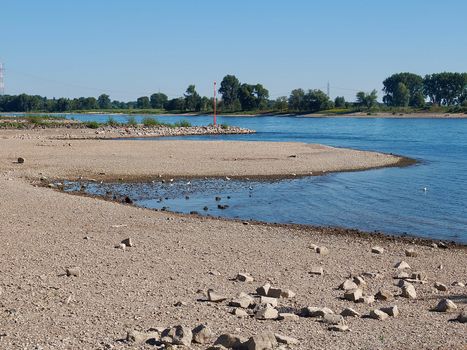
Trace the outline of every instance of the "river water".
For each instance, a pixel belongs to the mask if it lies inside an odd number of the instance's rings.
[[[286,141],[323,144],[333,146],[393,153],[417,159],[419,164],[403,168],[390,168],[277,181],[256,181],[213,179],[205,180],[177,181],[173,183],[119,184],[89,184],[87,191],[91,193],[103,194],[107,191],[129,196],[140,206],[187,213],[195,211],[202,215],[208,215],[273,222],[347,227],[370,231],[379,231],[395,234],[406,234],[467,243],[467,119],[407,119],[343,118],[258,117],[219,117],[217,122],[254,129],[258,133],[246,135],[190,136],[183,139],[205,140]],[[175,117],[158,117],[159,121],[170,122],[187,119],[194,125],[206,125],[213,121],[209,116]],[[106,121],[109,116],[72,115],[76,119]],[[157,142],[157,140],[145,139],[141,142]],[[113,117],[124,122],[125,117]],[[217,205],[228,206],[221,210]]]

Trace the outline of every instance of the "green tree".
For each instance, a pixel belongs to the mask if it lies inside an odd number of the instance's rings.
[[[356,100],[357,105],[368,108],[369,109],[375,106],[377,102],[377,92],[378,91],[374,90],[370,93],[366,93],[362,91],[358,92],[356,96]]]
[[[408,90],[409,100],[408,105],[416,107],[419,102],[419,97],[423,90],[424,87],[423,82],[423,78],[419,75],[407,72],[393,74],[387,78],[383,82],[383,91],[387,94],[383,98],[384,103],[389,106],[405,106],[405,97],[401,100],[395,99],[394,95],[397,91],[399,83],[403,83]]]
[[[304,104],[305,111],[310,112],[316,112],[322,110],[328,109],[332,107],[332,103],[326,93],[320,90],[309,90],[304,96],[303,104]]]
[[[103,94],[101,94],[98,98],[97,102],[100,109],[110,109],[111,107],[111,101],[109,97],[109,95]]]
[[[136,102],[136,107],[139,109],[149,109],[150,107],[150,102],[148,97],[146,96],[141,96],[143,97],[139,97]]]
[[[275,101],[274,105],[274,109],[280,112],[286,112],[288,108],[288,100],[286,96],[279,96]]]
[[[467,87],[467,73],[462,73],[445,72],[441,73],[437,73],[425,76],[424,81],[424,87],[425,95],[430,98],[431,102],[436,105],[451,105],[458,104],[461,97],[464,94]]]
[[[175,98],[168,101],[165,108],[169,111],[181,111],[185,110],[185,99],[181,97],[179,98]]]
[[[336,108],[342,108],[346,107],[346,105],[345,98],[342,96],[337,96],[334,101],[334,104]]]
[[[229,109],[233,111],[236,105],[238,105],[239,98],[240,82],[234,75],[226,75],[223,79],[220,85],[219,92],[222,96],[223,104],[225,109]]]
[[[150,102],[151,108],[158,109],[163,109],[168,100],[168,96],[163,93],[155,93],[150,96]]]
[[[404,83],[400,82],[399,81],[396,88],[393,93],[392,98],[393,105],[396,106],[405,107],[409,105],[410,97],[410,92],[409,90]]]
[[[199,94],[196,91],[195,85],[189,85],[186,91],[184,96],[185,100],[184,106],[187,111],[200,111],[201,109],[201,98]]]
[[[303,89],[299,88],[300,89],[296,89],[292,90],[290,95],[288,99],[289,110],[296,112],[304,111],[305,110],[304,103],[304,99],[305,93]]]

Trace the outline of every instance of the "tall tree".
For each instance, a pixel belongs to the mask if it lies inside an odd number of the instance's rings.
[[[332,103],[329,99],[328,95],[322,91],[316,89],[314,90],[310,90],[304,95],[304,99],[303,103],[304,105],[305,111],[310,112],[315,112],[327,109],[332,107]]]
[[[238,105],[239,98],[240,82],[234,75],[226,75],[223,79],[220,85],[219,92],[222,96],[223,104],[225,109],[234,110],[235,106]]]
[[[146,96],[141,96],[143,97],[139,97],[136,102],[136,107],[139,109],[149,109],[150,107],[150,102],[148,97]]]
[[[400,82],[399,81],[396,88],[393,93],[392,98],[394,107],[395,106],[400,106],[405,107],[409,105],[410,98],[410,94],[409,90],[404,83]]]
[[[366,93],[362,91],[358,92],[356,96],[357,102],[357,104],[363,107],[365,107],[369,109],[375,106],[377,102],[377,92],[378,91],[374,90],[370,93]]]
[[[383,82],[383,91],[387,94],[383,98],[384,103],[390,106],[405,106],[405,98],[401,100],[395,99],[394,96],[395,92],[400,94],[400,90],[397,91],[399,83],[403,83],[408,91],[409,99],[408,105],[416,107],[419,103],[419,97],[423,90],[423,78],[419,75],[407,72],[393,74],[387,78]]]
[[[334,101],[334,104],[336,108],[344,108],[346,106],[346,102],[344,97],[342,96],[337,96]]]
[[[186,91],[184,96],[185,100],[185,109],[188,111],[200,111],[201,109],[201,98],[199,94],[196,91],[195,85],[189,85]]]
[[[296,112],[302,111],[305,109],[304,106],[304,99],[305,93],[303,89],[299,88],[300,89],[296,89],[292,90],[290,95],[288,99],[289,110]]]
[[[108,94],[101,94],[98,98],[97,102],[100,109],[110,109],[111,107],[111,101]]]
[[[424,81],[424,90],[427,97],[429,97],[431,102],[436,105],[451,105],[458,104],[467,87],[467,73],[462,73],[445,72],[441,73],[437,73],[425,76]]]
[[[150,96],[150,102],[151,108],[158,109],[163,109],[168,100],[168,96],[163,93],[155,93]]]

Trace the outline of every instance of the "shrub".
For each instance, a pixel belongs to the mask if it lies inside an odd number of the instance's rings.
[[[159,126],[160,124],[158,120],[156,118],[152,117],[144,117],[142,121],[143,125],[147,127],[155,126]]]
[[[134,116],[131,116],[127,117],[127,125],[130,126],[137,126],[137,122],[135,117]]]
[[[117,126],[120,124],[111,116],[109,116],[106,124],[110,126]]]
[[[175,127],[190,127],[192,126],[190,122],[186,120],[182,120],[180,121],[179,121],[175,123],[174,124]]]
[[[96,129],[100,127],[100,124],[96,121],[89,121],[85,123],[85,125],[87,128]]]

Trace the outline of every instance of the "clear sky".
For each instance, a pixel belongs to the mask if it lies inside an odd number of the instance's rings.
[[[24,93],[55,97],[97,96],[106,92],[112,99],[130,100],[159,91],[173,97],[181,96],[189,84],[195,84],[200,94],[212,96],[212,82],[221,80],[225,74],[235,74],[242,82],[261,83],[269,89],[271,98],[288,95],[293,88],[326,88],[327,82],[331,84],[331,97],[342,95],[352,100],[357,90],[381,89],[384,78],[395,72],[407,71],[422,74],[444,71],[467,71],[467,0],[461,0],[353,0],[75,0],[0,0],[0,60],[5,66],[5,93],[12,94]]]

